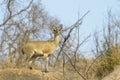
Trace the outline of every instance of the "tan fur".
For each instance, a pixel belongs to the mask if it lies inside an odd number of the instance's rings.
[[[39,57],[44,56],[46,60],[46,66],[45,64],[46,70],[45,71],[49,70],[48,69],[48,57],[53,54],[59,44],[60,38],[60,32],[62,28],[62,25],[58,26],[60,27],[52,27],[52,29],[54,33],[54,40],[42,41],[30,41],[25,44],[22,49],[23,53],[27,55],[27,61],[29,62],[33,60],[31,59],[36,59],[34,58]]]

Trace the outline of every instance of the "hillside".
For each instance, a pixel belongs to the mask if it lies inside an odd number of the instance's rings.
[[[67,72],[65,72],[63,76],[63,72],[62,69],[56,69],[52,71],[45,73],[40,70],[31,70],[23,68],[19,69],[15,68],[16,69],[10,68],[6,68],[8,69],[0,69],[0,80],[83,80],[78,74],[72,71],[70,71],[64,70]],[[101,80],[120,80],[120,66],[118,67],[114,70],[114,71],[104,78]]]
[[[82,80],[82,79],[76,72],[72,71],[65,70],[64,75],[63,73],[63,69],[55,69],[46,73],[41,71],[42,70],[34,70],[24,69],[26,68],[18,69],[8,68],[6,69],[0,69],[0,80],[64,80],[62,79],[67,80],[71,80],[69,79],[76,80]]]
[[[9,69],[1,69],[0,72],[0,80],[56,80],[57,77],[58,79],[60,78],[58,77],[62,75],[63,74],[58,71],[56,72],[51,72],[45,73],[39,70],[35,70],[23,69],[25,68],[21,69],[13,69],[7,68]]]

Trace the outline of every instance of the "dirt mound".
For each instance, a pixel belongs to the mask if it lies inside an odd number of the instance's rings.
[[[48,72],[46,73],[39,70],[35,70],[23,69],[11,69],[7,68],[9,69],[0,69],[0,80],[55,80],[60,78],[61,75],[62,77],[62,73],[59,72],[61,71],[56,71]]]

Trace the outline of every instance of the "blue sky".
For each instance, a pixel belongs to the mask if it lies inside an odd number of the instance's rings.
[[[92,34],[97,30],[102,30],[103,23],[107,20],[107,12],[111,9],[114,14],[115,12],[117,16],[120,12],[120,1],[116,0],[43,0],[41,1],[46,11],[48,11],[48,13],[52,16],[57,17],[61,22],[62,24],[63,22],[64,26],[69,26],[73,24],[77,19],[89,10],[90,10],[90,13],[85,17],[82,25],[80,29],[81,34],[84,34],[83,37],[87,36],[88,34]],[[85,52],[83,51],[90,52],[88,51],[92,49],[90,48],[93,48],[93,40],[90,40],[89,42],[85,44],[82,48],[83,52]],[[90,54],[86,55],[88,56],[92,55]],[[88,50],[86,50],[87,48]]]
[[[59,20],[60,18],[61,23],[62,23],[67,26],[69,26],[75,22],[78,18],[78,16],[82,16],[83,14],[89,10],[90,10],[90,12],[87,16],[84,21],[84,26],[85,30],[88,29],[89,29],[88,33],[89,31],[91,32],[90,28],[91,29],[92,27],[92,30],[96,28],[96,26],[98,26],[102,24],[104,20],[105,18],[106,20],[107,15],[106,15],[108,10],[112,8],[113,11],[117,10],[118,6],[120,9],[120,1],[116,0],[89,0],[91,1],[87,0],[42,0],[42,3],[45,8],[45,11],[46,9],[49,13],[51,15],[58,18]]]

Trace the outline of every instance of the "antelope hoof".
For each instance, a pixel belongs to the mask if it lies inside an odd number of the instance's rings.
[[[28,69],[32,70],[34,68],[31,67]]]
[[[50,71],[46,70],[45,69],[45,73],[48,73]]]
[[[47,70],[43,70],[45,71],[41,71],[47,73],[50,71]]]

